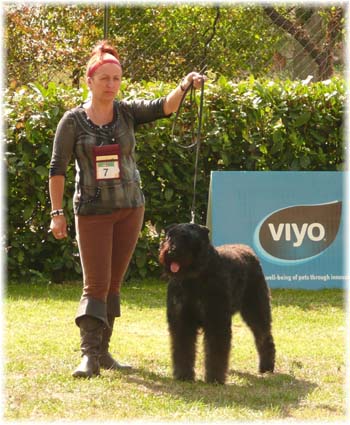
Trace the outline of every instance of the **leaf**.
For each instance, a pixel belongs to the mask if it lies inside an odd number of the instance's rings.
[[[309,121],[311,116],[311,112],[310,111],[306,111],[296,119],[293,124],[296,127],[302,126],[303,125]]]
[[[267,154],[268,152],[268,150],[266,146],[265,145],[261,145],[259,148],[260,152],[264,154]]]
[[[167,188],[164,193],[164,198],[165,196],[166,201],[170,201],[173,196],[174,192],[175,191],[171,188]]]
[[[23,212],[23,218],[25,221],[29,219],[31,216],[33,212],[33,208],[30,204],[29,206],[26,206]]]
[[[145,266],[146,262],[146,256],[143,252],[143,254],[140,255],[140,254],[136,256],[136,264],[139,269],[141,269]]]
[[[303,169],[307,169],[309,167],[311,160],[309,156],[305,156],[301,158],[300,159],[300,164]]]
[[[41,165],[40,165],[36,167],[35,166],[35,171],[42,177],[47,177],[48,175],[48,168]]]

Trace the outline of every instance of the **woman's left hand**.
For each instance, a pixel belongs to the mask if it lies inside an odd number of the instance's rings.
[[[163,111],[166,116],[177,111],[179,107],[182,98],[183,98],[184,94],[193,81],[193,86],[197,89],[201,88],[202,84],[207,78],[203,75],[199,73],[195,72],[191,72],[185,77],[183,79],[179,85],[171,92],[167,96],[163,105]]]
[[[183,89],[187,89],[189,85],[190,85],[192,81],[193,83],[194,88],[198,89],[201,88],[202,83],[203,79],[204,81],[208,78],[202,74],[195,72],[190,72],[182,81],[181,86]]]

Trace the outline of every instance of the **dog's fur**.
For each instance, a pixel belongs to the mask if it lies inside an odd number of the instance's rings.
[[[273,372],[275,360],[275,347],[271,331],[270,294],[258,259],[249,246],[241,245],[225,245],[216,249],[209,242],[209,230],[203,226],[185,223],[170,226],[166,232],[165,240],[161,243],[159,260],[169,278],[167,297],[167,316],[172,349],[173,374],[176,379],[185,380],[194,380],[194,371],[197,333],[201,327],[204,332],[205,354],[205,382],[225,383],[231,344],[231,326],[232,316],[238,311],[253,333],[259,357],[259,373]]]

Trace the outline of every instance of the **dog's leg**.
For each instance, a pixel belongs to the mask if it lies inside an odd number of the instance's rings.
[[[265,334],[263,333],[258,334],[257,337],[255,334],[255,341],[258,353],[259,353],[259,372],[261,373],[270,372],[274,372],[275,358],[275,346],[272,334],[266,332]]]
[[[259,356],[259,373],[274,372],[275,358],[275,346],[272,334],[271,333],[271,328],[270,323],[264,321],[265,317],[259,317],[259,315],[255,314],[248,310],[243,310],[241,314],[244,320],[250,328],[253,334],[255,339],[255,343]]]
[[[172,359],[173,367],[173,375],[175,379],[182,380],[194,380],[195,376],[194,368],[195,364],[196,346],[197,332],[197,328],[189,323],[179,321],[177,322],[169,322],[169,328],[171,340]]]
[[[274,371],[275,359],[275,346],[271,330],[271,313],[269,296],[267,288],[265,288],[258,291],[245,294],[242,305],[241,312],[242,319],[247,323],[253,334],[255,339],[255,343],[259,356],[259,372],[261,373]]]
[[[227,321],[227,317],[223,320],[218,320],[217,316],[215,321],[209,321],[205,323],[204,328],[205,359],[205,381],[209,383],[218,383],[223,384],[225,383],[228,367],[231,344],[231,338],[232,334],[231,329],[231,320]]]

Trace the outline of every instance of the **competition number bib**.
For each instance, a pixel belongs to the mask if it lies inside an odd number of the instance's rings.
[[[95,173],[97,181],[103,180],[120,179],[120,156],[119,147],[118,143],[113,145],[110,145],[94,147],[93,149],[95,164]]]

